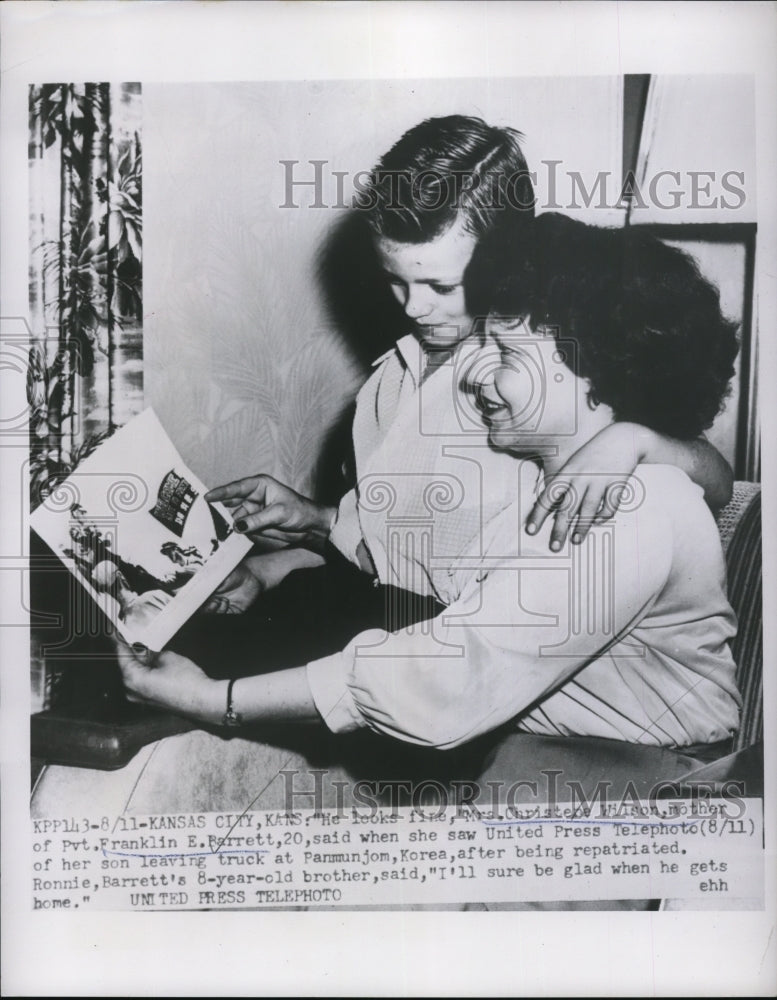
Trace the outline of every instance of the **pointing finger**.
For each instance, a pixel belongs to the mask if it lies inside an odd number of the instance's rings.
[[[234,481],[224,485],[217,487],[205,494],[205,499],[209,502],[244,498],[248,497],[258,489],[263,497],[266,486],[265,480],[270,477],[259,475]]]

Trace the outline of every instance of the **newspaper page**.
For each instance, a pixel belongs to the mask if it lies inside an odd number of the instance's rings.
[[[129,643],[138,642],[152,650],[160,650],[252,547],[250,541],[233,531],[227,511],[205,501],[206,489],[183,463],[150,407],[108,438],[44,499],[31,517],[31,526],[61,559]]]
[[[767,457],[762,498],[760,427],[771,427],[774,303],[774,11],[766,5],[541,4],[8,4],[3,5],[3,304],[3,972],[8,995],[300,993],[584,993],[773,992],[775,982],[771,676],[763,677],[761,609],[770,607],[772,535],[759,536],[772,505]],[[616,338],[609,346],[626,386],[654,376],[666,389],[654,416],[635,391],[617,394],[585,352],[631,264],[648,272],[655,252],[666,302],[644,324],[676,338],[675,354],[626,356]],[[392,230],[391,212],[445,161],[479,221]],[[656,459],[612,450],[552,484],[608,408],[670,443]],[[37,534],[138,652],[121,665],[42,573]],[[259,595],[242,614],[204,614],[196,610],[250,550]],[[481,127],[524,158],[511,186],[482,193],[498,172],[458,155]],[[616,509],[580,543],[556,542],[566,504],[582,504],[588,491]],[[416,172],[375,223],[373,168],[406,163],[413,142]],[[496,241],[527,190],[537,218],[531,245]],[[689,465],[685,415],[719,392],[703,430],[712,448]],[[236,532],[231,507],[204,501],[207,487],[247,481]],[[287,515],[309,496],[326,528],[323,546]],[[547,314],[504,315],[534,281]],[[544,275],[564,267],[580,298],[541,288]],[[683,338],[699,327],[697,308],[713,319],[691,365]],[[532,536],[525,525],[544,486],[553,513]],[[718,511],[713,449],[734,474]],[[552,310],[570,309],[581,324],[566,341]],[[641,285],[612,312],[626,331]],[[608,283],[590,265],[599,248],[620,281]],[[117,495],[104,478],[120,469],[136,484]],[[529,261],[522,286],[504,260]]]

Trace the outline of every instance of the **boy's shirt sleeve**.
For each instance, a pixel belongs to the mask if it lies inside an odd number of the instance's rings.
[[[363,473],[364,462],[372,453],[385,432],[396,404],[398,385],[394,385],[402,372],[396,348],[392,348],[374,362],[372,374],[357,395],[353,429],[353,444],[357,477]],[[363,569],[358,556],[359,545],[364,540],[358,507],[358,490],[352,487],[341,499],[330,533],[330,541],[346,559]],[[386,397],[393,403],[388,414],[384,413]],[[391,383],[386,390],[383,384],[388,370]]]
[[[330,541],[339,550],[342,555],[355,565],[359,566],[357,550],[362,540],[362,533],[358,511],[356,490],[351,488],[340,501],[330,534]]]

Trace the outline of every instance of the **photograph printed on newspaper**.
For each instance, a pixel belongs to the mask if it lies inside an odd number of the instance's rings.
[[[80,461],[69,477],[47,489],[31,517],[32,529],[47,543],[128,643],[138,642],[152,650],[161,650],[178,630],[205,602],[252,547],[247,539],[234,531],[222,510],[205,500],[207,490],[186,467],[150,407],[98,444],[97,449]]]

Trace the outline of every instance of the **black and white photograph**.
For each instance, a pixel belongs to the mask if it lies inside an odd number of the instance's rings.
[[[483,991],[481,995],[771,993],[775,978],[771,755],[768,588],[768,438],[773,329],[774,10],[768,5],[454,3],[5,4],[3,295],[4,723],[4,909],[21,920],[3,944],[29,957],[41,947],[42,928],[70,927],[63,993],[222,995],[204,942],[227,940],[236,995]],[[461,979],[440,967],[439,934],[465,946],[477,934],[496,943]],[[55,38],[57,26],[87,51],[103,38],[117,58],[54,55],[32,38]],[[51,991],[52,973],[13,960],[9,996]],[[131,53],[153,24],[190,54]],[[715,977],[709,947],[725,935],[743,964]],[[609,971],[595,967],[595,954],[618,934],[627,942]],[[546,971],[554,938],[583,964]],[[386,958],[409,935],[417,940],[401,977]],[[109,974],[105,962],[131,925],[139,936]],[[503,947],[518,934],[526,968],[510,968]],[[693,28],[710,35],[704,59],[690,41]],[[101,952],[75,967],[99,927]],[[234,68],[210,43],[234,40]],[[348,957],[361,933],[369,936],[355,968]],[[163,937],[176,960],[160,973]]]
[[[128,643],[137,642],[158,652],[200,606],[237,613],[223,594],[209,602],[211,592],[217,588],[252,547],[245,537],[234,532],[223,510],[205,500],[209,493],[184,464],[149,408],[99,443],[95,450],[77,462],[73,472],[61,482],[49,475],[41,497],[31,496],[31,529],[61,560]],[[54,653],[49,647],[44,624],[39,646],[43,660]],[[55,586],[47,559],[43,585],[50,596]],[[73,633],[77,635],[76,616],[69,613]],[[31,567],[41,567],[41,557],[32,559]]]

